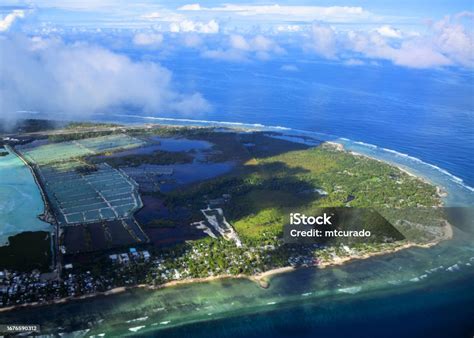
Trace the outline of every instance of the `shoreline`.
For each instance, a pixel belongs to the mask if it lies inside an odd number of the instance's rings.
[[[61,268],[58,257],[54,253],[59,253],[59,236],[60,230],[55,217],[53,213],[47,196],[44,188],[39,177],[40,175],[32,165],[24,158],[22,154],[12,147],[8,145],[5,145],[5,149],[6,149],[19,158],[29,170],[37,186],[44,204],[43,213],[37,216],[41,221],[51,225],[52,229],[50,231],[51,237],[51,249],[52,253],[51,258],[52,258],[51,265],[51,272],[56,272],[59,279]]]
[[[365,157],[366,158],[386,164],[387,164],[396,168],[402,172],[413,178],[421,181],[424,183],[435,187],[436,191],[436,196],[440,198],[441,200],[437,207],[443,207],[444,203],[443,199],[447,197],[448,193],[445,188],[440,186],[433,182],[431,182],[427,177],[417,175],[411,172],[407,169],[403,168],[399,165],[386,161],[364,154],[353,151],[349,151],[349,153],[355,156]],[[343,147],[342,151],[346,151]]]
[[[431,185],[435,187],[437,196],[442,199],[448,197],[448,192],[442,187],[431,181],[427,178],[423,176],[417,175],[411,172],[407,169],[402,167],[398,164],[383,160],[379,159],[375,157],[350,150],[346,150],[342,144],[333,142],[325,142],[334,146],[336,150],[341,151],[345,151],[355,156],[363,157],[372,160],[377,161],[381,163],[387,164],[397,169],[411,177],[419,180],[426,184]],[[443,208],[444,204],[442,200],[438,206]]]
[[[362,254],[354,254],[338,258],[332,261],[321,263],[317,265],[295,267],[291,266],[287,266],[271,269],[255,275],[246,275],[242,274],[234,275],[229,274],[170,281],[160,285],[155,286],[146,284],[140,284],[132,286],[122,286],[110,289],[110,290],[77,296],[72,296],[42,303],[38,302],[28,303],[16,305],[0,308],[0,313],[23,309],[61,304],[65,304],[74,301],[103,296],[117,295],[133,289],[146,289],[152,291],[183,285],[202,283],[228,279],[245,279],[255,283],[260,287],[265,289],[269,287],[271,278],[275,276],[303,269],[324,269],[343,265],[351,262],[368,259],[374,257],[388,255],[410,248],[429,248],[438,244],[442,241],[451,239],[453,235],[452,226],[447,222],[445,222],[445,231],[443,237],[435,241],[424,243],[406,243],[393,248],[377,252]]]

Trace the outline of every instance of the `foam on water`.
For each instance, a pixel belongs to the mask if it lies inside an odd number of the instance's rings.
[[[377,157],[373,152],[392,154],[396,157],[410,161],[412,166],[426,167],[434,170],[443,175],[452,182],[467,190],[472,193],[474,192],[474,187],[465,184],[464,180],[452,174],[448,171],[436,165],[425,162],[418,158],[395,150],[382,147],[362,141],[356,141],[343,137],[339,137],[335,135],[279,126],[271,126],[258,123],[250,124],[239,122],[232,122],[212,120],[196,119],[186,119],[146,116],[142,116],[130,114],[114,114],[114,116],[121,117],[141,119],[155,121],[169,122],[180,125],[201,125],[208,126],[237,127],[261,130],[264,131],[285,131],[290,136],[302,136],[312,137],[317,140],[328,141],[338,141],[342,143],[347,147],[356,146],[360,152],[367,148],[368,152],[363,154],[367,155]],[[410,166],[409,162],[404,164]]]
[[[367,143],[360,141],[356,141],[353,143],[365,146],[371,148],[375,149],[378,147],[372,144]],[[351,141],[349,140],[344,138],[345,141]],[[342,137],[341,139],[343,139]]]
[[[418,158],[392,149],[385,148],[359,141],[353,141],[346,138],[338,138],[349,150],[354,145],[360,146],[363,149],[355,149],[363,152],[365,155],[377,157],[377,152],[381,155],[384,153],[393,155],[396,158],[392,158],[391,162],[407,166],[410,169],[414,169],[422,173],[424,168],[432,171],[434,170],[439,175],[446,176],[443,178],[456,184],[463,189],[467,190],[471,193],[474,192],[474,188],[468,185],[460,178],[452,174],[446,170],[436,165],[425,162]],[[431,180],[435,179],[437,178],[428,174],[423,176]],[[391,160],[381,156],[382,160]],[[364,152],[364,147],[370,151],[368,152]],[[397,161],[398,157],[401,161]]]
[[[237,122],[216,121],[210,120],[188,119],[168,118],[162,117],[144,116],[140,116],[128,114],[115,114],[113,115],[119,117],[134,118],[138,118],[147,120],[158,121],[171,122],[181,124],[194,124],[213,125],[226,126],[250,128],[265,129],[269,128],[279,130],[292,130],[286,127],[280,126],[267,126],[258,123],[252,124]]]
[[[362,287],[360,286],[356,286],[352,287],[342,288],[338,289],[338,292],[344,293],[353,294],[359,293],[362,289]]]
[[[288,136],[303,136],[312,137],[319,141],[334,141],[342,143],[345,147],[379,159],[403,166],[407,167],[423,177],[432,179],[433,182],[441,185],[447,189],[452,188],[443,186],[443,181],[448,181],[453,184],[458,185],[464,192],[458,192],[461,195],[467,192],[471,195],[468,199],[460,200],[450,197],[446,200],[451,205],[470,205],[474,204],[474,187],[465,183],[463,179],[436,165],[424,161],[414,156],[388,148],[380,147],[374,144],[338,136],[333,134],[310,131],[287,127],[279,125],[266,125],[259,123],[249,123],[199,119],[177,118],[149,116],[143,116],[132,114],[97,114],[107,121],[111,117],[162,122],[172,125],[222,127],[241,128],[264,131],[273,131],[280,132],[284,131]],[[392,158],[387,158],[388,153],[392,155]],[[433,172],[437,177],[432,177]]]
[[[144,316],[146,317],[141,317],[129,320],[126,321],[126,323],[138,322],[142,321],[146,321],[148,318],[148,316]]]
[[[128,329],[128,330],[132,332],[136,332],[146,327],[145,325],[142,326],[132,327]]]

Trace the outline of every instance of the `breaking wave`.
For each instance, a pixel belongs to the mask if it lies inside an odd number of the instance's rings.
[[[238,122],[233,122],[210,120],[195,119],[173,118],[164,117],[142,116],[130,114],[113,114],[118,117],[134,118],[155,121],[170,122],[178,124],[200,125],[209,126],[224,126],[257,129],[264,131],[272,131],[276,130],[281,131],[285,131],[293,135],[302,135],[310,137],[315,137],[319,140],[327,141],[330,140],[340,140],[368,148],[374,150],[380,150],[384,152],[389,153],[398,157],[403,158],[428,167],[435,170],[443,175],[447,176],[449,180],[470,191],[470,192],[474,192],[474,188],[468,185],[460,178],[452,174],[446,170],[435,165],[424,161],[416,157],[400,152],[391,149],[380,147],[376,145],[360,141],[354,141],[343,137],[339,137],[335,135],[303,130],[281,126],[270,126],[257,123],[253,124]]]
[[[363,288],[359,286],[355,286],[353,287],[341,288],[337,290],[342,293],[354,294],[359,293],[362,289]]]

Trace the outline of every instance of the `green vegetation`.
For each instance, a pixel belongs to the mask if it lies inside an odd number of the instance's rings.
[[[121,125],[112,123],[107,123],[87,122],[71,122],[66,125],[65,129],[72,129],[74,130],[88,128],[106,128],[121,127]]]
[[[96,137],[106,136],[121,133],[121,131],[103,130],[105,131],[79,131],[75,133],[53,134],[48,136],[48,140],[55,143],[79,140]]]
[[[91,163],[100,163],[105,162],[113,167],[128,166],[133,167],[138,166],[142,164],[146,164],[167,165],[174,164],[191,163],[193,159],[192,155],[184,152],[175,152],[159,151],[155,151],[151,154],[118,156],[117,157],[109,156],[105,155],[98,158],[91,157],[86,160]]]
[[[288,215],[292,212],[300,212],[310,215],[317,215],[322,208],[335,207],[347,207],[370,208],[377,210],[393,208],[431,207],[440,203],[434,187],[394,167],[379,161],[337,150],[327,144],[316,148],[286,152],[268,157],[263,153],[248,161],[246,166],[239,171],[218,179],[200,184],[190,189],[174,193],[168,196],[167,205],[172,208],[178,206],[188,206],[194,211],[206,206],[202,196],[213,198],[225,194],[232,194],[232,201],[224,207],[226,217],[233,225],[244,241],[257,243],[262,239],[274,236],[281,236],[284,224],[288,223]],[[325,191],[328,195],[322,195],[316,191]]]

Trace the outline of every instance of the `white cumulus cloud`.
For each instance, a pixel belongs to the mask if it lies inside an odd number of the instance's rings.
[[[1,115],[7,118],[19,110],[34,110],[46,112],[60,112],[69,117],[84,117],[96,112],[106,112],[127,106],[131,106],[152,114],[171,112],[182,114],[192,114],[210,110],[210,104],[198,93],[187,95],[177,92],[173,87],[171,72],[157,63],[132,61],[127,57],[98,46],[82,43],[67,44],[59,40],[30,39],[22,36],[4,38],[0,40],[0,71],[3,79],[0,83]]]
[[[189,4],[179,7],[178,10],[189,11],[198,11],[202,9],[203,8],[199,5],[201,4],[195,3],[197,4]]]
[[[313,24],[307,49],[322,57],[329,59],[340,59],[346,64],[354,64],[353,60],[370,59],[386,60],[400,66],[415,68],[432,68],[448,66],[474,67],[474,33],[471,16],[466,13],[445,18],[432,24],[425,34],[404,33],[397,29],[386,25],[370,31],[358,30],[338,30],[331,26],[317,23]],[[471,20],[469,25],[465,25],[460,22],[461,19]]]
[[[158,47],[162,43],[164,38],[162,34],[152,33],[145,33],[141,32],[143,33],[137,33],[133,38],[133,43],[136,45],[141,46],[145,46]]]
[[[437,22],[433,25],[434,43],[437,48],[455,62],[464,66],[470,67],[474,67],[474,12],[463,12],[453,17],[447,17]],[[469,30],[459,21],[465,17],[468,21]]]
[[[1,19],[0,20],[0,32],[4,32],[8,30],[14,23],[17,19],[20,19],[25,17],[25,11],[23,10],[14,10]]]
[[[376,29],[376,30],[380,35],[391,38],[401,38],[402,36],[401,31],[392,27],[388,25],[384,25]]]
[[[187,33],[189,34],[184,34],[183,41],[184,46],[188,47],[189,48],[196,48],[202,45],[203,41],[203,40],[199,34],[195,33]]]
[[[219,32],[219,23],[215,20],[211,20],[207,22],[197,22],[190,20],[181,20],[183,21],[175,22],[171,23],[169,27],[171,32],[179,33],[180,32],[192,32],[210,34],[215,34]]]
[[[270,59],[275,54],[282,54],[286,51],[273,40],[260,34],[252,37],[247,37],[240,34],[233,34],[228,37],[228,47],[219,49],[207,50],[202,53],[202,56],[209,58],[218,59],[228,61],[247,61],[252,57],[262,60]]]
[[[337,39],[335,30],[332,27],[315,23],[312,27],[311,34],[312,43],[310,47],[315,53],[323,57],[330,59],[336,58],[337,51]]]

